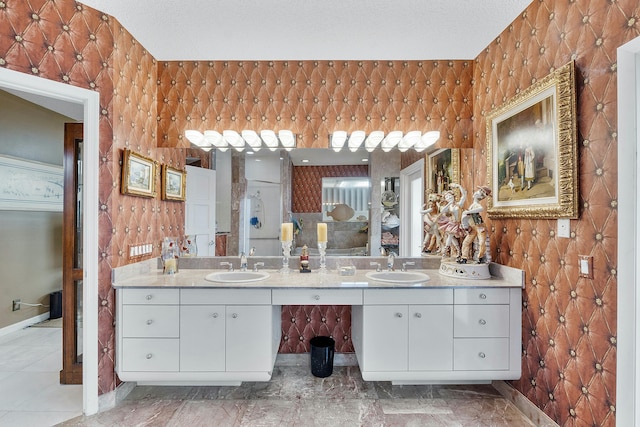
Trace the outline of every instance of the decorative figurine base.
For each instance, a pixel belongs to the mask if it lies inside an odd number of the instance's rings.
[[[300,273],[311,273],[311,270],[308,268],[300,268]]]
[[[440,266],[439,273],[443,276],[466,279],[487,279],[491,278],[489,271],[489,265],[485,263],[479,264],[460,264],[453,260],[451,261],[442,261]]]

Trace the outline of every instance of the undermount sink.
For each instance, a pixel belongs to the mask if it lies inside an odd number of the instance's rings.
[[[366,274],[367,278],[377,281],[386,282],[399,283],[417,283],[426,281],[430,279],[428,275],[420,272],[400,271],[371,271]]]
[[[266,279],[271,276],[269,273],[261,271],[221,271],[219,272],[215,272],[208,274],[205,278],[205,280],[213,282],[230,283],[252,282],[261,281]]]

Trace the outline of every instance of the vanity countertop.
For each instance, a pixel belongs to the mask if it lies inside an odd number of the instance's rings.
[[[332,289],[357,288],[366,289],[381,289],[390,288],[397,289],[408,288],[412,289],[421,288],[462,288],[483,287],[512,288],[523,287],[523,278],[517,274],[513,277],[493,277],[483,280],[453,278],[440,275],[437,269],[411,269],[407,272],[422,272],[429,276],[430,280],[418,283],[391,283],[372,280],[365,275],[372,270],[358,270],[353,276],[342,276],[334,272],[320,274],[317,270],[310,273],[303,273],[293,270],[288,274],[284,275],[277,270],[269,269],[259,270],[269,273],[269,277],[261,281],[247,282],[224,283],[207,281],[205,277],[208,273],[223,271],[218,269],[184,269],[173,275],[164,275],[161,270],[156,270],[113,282],[112,287],[117,288],[224,288],[247,289],[321,288]]]

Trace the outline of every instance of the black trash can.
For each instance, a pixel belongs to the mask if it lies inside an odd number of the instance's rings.
[[[333,363],[335,348],[335,342],[332,338],[325,336],[316,336],[310,340],[311,350],[310,349],[311,361],[311,371],[314,376],[322,378],[330,376],[333,371]]]
[[[62,291],[57,291],[50,293],[50,319],[56,319],[62,317]]]

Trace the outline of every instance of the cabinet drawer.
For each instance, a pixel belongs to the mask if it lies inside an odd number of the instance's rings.
[[[358,289],[274,289],[272,297],[274,305],[362,305],[362,290]]]
[[[123,337],[154,337],[175,338],[179,337],[179,306],[163,305],[154,306],[124,305],[122,308],[122,329]]]
[[[186,305],[237,304],[249,305],[257,304],[271,304],[271,289],[180,289],[181,304]]]
[[[123,304],[144,304],[148,305],[169,304],[179,304],[179,290],[177,289],[140,288],[122,288],[120,294]]]
[[[509,305],[454,305],[454,337],[509,337]]]
[[[122,340],[123,349],[123,353],[121,371],[162,371],[166,372],[179,370],[179,339],[146,339],[126,338]]]
[[[454,289],[454,298],[455,304],[509,304],[509,294],[510,290],[507,288],[467,288],[463,289]]]
[[[463,338],[454,340],[454,370],[467,370],[471,371],[486,370],[509,370],[509,338]]]
[[[453,289],[364,289],[364,304],[375,304],[379,305],[394,304],[453,304]]]

